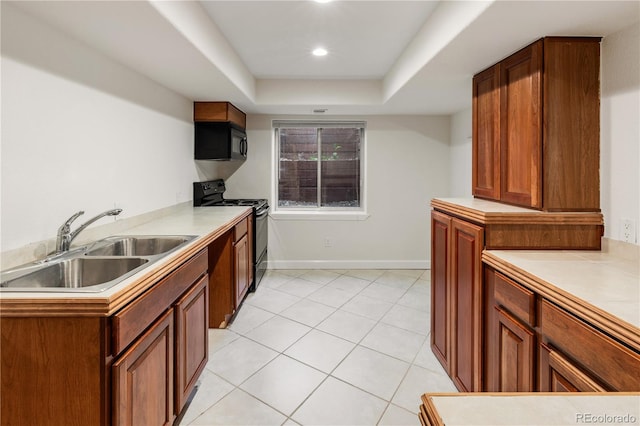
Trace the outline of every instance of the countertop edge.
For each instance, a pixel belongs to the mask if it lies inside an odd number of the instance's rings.
[[[232,229],[236,223],[246,217],[252,212],[250,207],[243,211],[205,235],[200,235],[181,250],[170,254],[157,265],[153,265],[141,272],[141,275],[115,292],[105,296],[84,294],[80,297],[72,297],[68,294],[60,293],[59,297],[49,295],[45,298],[34,297],[26,293],[22,293],[23,297],[17,298],[10,298],[0,297],[0,318],[21,317],[93,317],[97,316],[104,317],[110,316],[147,290],[185,261],[206,247],[214,240]]]
[[[568,292],[561,289],[526,270],[518,267],[485,249],[482,254],[482,262],[499,270],[533,291],[575,315],[587,321],[636,350],[640,352],[640,330],[631,324],[607,312]]]
[[[485,225],[506,224],[520,224],[524,222],[529,224],[582,225],[604,225],[604,219],[601,212],[548,212],[522,208],[484,200],[476,201],[485,204],[490,204],[496,208],[490,211],[472,207],[474,199],[467,200],[467,205],[461,203],[461,199],[447,199],[435,198],[430,201],[433,208],[459,217],[474,222]],[[505,211],[500,211],[501,207]],[[507,211],[511,209],[515,211]]]

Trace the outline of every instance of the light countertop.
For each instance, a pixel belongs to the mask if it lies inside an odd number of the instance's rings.
[[[640,424],[640,394],[619,394],[613,393],[601,394],[544,394],[536,393],[504,394],[425,394],[422,400],[434,410],[442,424],[449,426],[460,425],[491,425],[495,426],[506,425],[534,425],[538,426],[555,425],[601,424],[634,425]]]
[[[61,315],[65,308],[69,314],[82,315],[99,314],[108,315],[139,294],[186,259],[199,251],[220,235],[230,229],[240,219],[250,213],[251,209],[246,207],[194,207],[187,205],[180,205],[167,214],[144,223],[135,225],[126,229],[120,229],[117,235],[193,235],[197,237],[181,248],[171,253],[112,287],[100,292],[22,292],[4,291],[0,293],[0,306],[3,316],[23,310],[22,315],[34,314],[34,310],[42,314]]]
[[[482,261],[506,272],[522,284],[529,286],[535,291],[560,304],[567,304],[566,308],[572,310],[581,309],[580,314],[595,320],[623,322],[620,324],[638,339],[640,332],[640,246],[613,240],[603,239],[602,251],[562,250],[485,250]]]

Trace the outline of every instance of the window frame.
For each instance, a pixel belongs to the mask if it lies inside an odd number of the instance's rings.
[[[326,220],[365,220],[369,216],[366,211],[366,134],[366,121],[338,120],[272,120],[273,148],[273,173],[272,196],[274,207],[270,216],[275,219]],[[359,207],[317,206],[291,206],[285,207],[279,205],[280,143],[280,129],[293,127],[314,128],[318,129],[329,128],[360,128],[360,141],[359,158],[360,168],[359,191]],[[322,157],[318,154],[318,197],[321,192],[321,169]],[[322,137],[319,137],[317,143],[319,147],[318,153],[321,154]],[[320,198],[317,203],[320,204]]]

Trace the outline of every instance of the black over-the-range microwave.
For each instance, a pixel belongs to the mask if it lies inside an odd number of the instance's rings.
[[[195,160],[245,160],[247,156],[247,139],[245,131],[241,128],[230,122],[195,122]]]

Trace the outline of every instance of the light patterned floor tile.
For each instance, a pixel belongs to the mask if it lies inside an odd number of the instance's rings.
[[[412,286],[397,302],[397,304],[414,309],[423,311],[428,312],[430,311],[430,302],[429,294],[419,289],[414,289]]]
[[[402,297],[406,291],[405,289],[396,288],[380,283],[374,282],[358,294],[364,296],[365,296],[381,300],[392,303],[394,303]]]
[[[344,311],[338,310],[317,326],[317,329],[331,334],[338,337],[357,343],[373,328],[376,322],[370,319]]]
[[[411,287],[418,277],[414,277],[396,272],[385,271],[379,278],[375,280],[375,283],[383,284],[389,286],[400,289],[405,290]]]
[[[375,350],[407,362],[412,362],[424,342],[426,337],[413,332],[382,323],[378,323],[364,339],[360,343],[361,345]]]
[[[212,371],[233,384],[238,385],[257,371],[278,355],[278,353],[262,345],[243,337],[240,337],[219,350],[210,356],[206,368]]]
[[[430,316],[429,312],[417,310],[396,304],[382,317],[381,322],[400,328],[422,334],[426,336],[429,332]]]
[[[278,316],[275,316],[258,327],[245,334],[247,338],[251,339],[279,352],[283,351],[294,343],[311,330],[311,328],[286,318]]]
[[[392,272],[395,274],[401,275],[405,275],[413,278],[418,279],[427,271],[429,271],[430,270],[418,269],[394,269],[392,270],[388,270],[388,272]]]
[[[209,330],[209,361],[200,379],[198,390],[181,421],[180,425],[253,424],[397,425],[418,425],[419,398],[424,392],[457,391],[431,351],[428,338],[430,302],[430,270],[268,270],[257,292],[249,294],[228,330]]]
[[[264,287],[259,287],[254,296],[250,299],[245,300],[245,304],[248,304],[276,314],[281,312],[301,299],[300,297],[295,296],[276,290]]]
[[[310,294],[307,298],[314,301],[336,308],[339,308],[355,295],[349,292],[328,286],[325,286],[315,292]]]
[[[244,334],[259,326],[274,316],[275,314],[249,304],[246,302],[236,314],[228,328],[232,331],[239,334]]]
[[[303,425],[375,425],[382,415],[386,407],[386,402],[381,399],[334,378],[329,376],[321,385],[292,416],[293,420]]]
[[[337,309],[308,299],[303,299],[280,313],[279,315],[285,317],[312,327],[316,326],[334,312]]]
[[[342,310],[369,318],[377,321],[385,315],[391,308],[394,304],[381,300],[361,295],[357,295],[341,307]]]
[[[441,371],[443,368],[431,349],[430,343],[430,336],[428,336],[424,343],[422,347],[416,356],[413,362],[414,364],[427,369],[434,371]]]
[[[341,275],[338,273],[326,270],[311,270],[299,276],[301,278],[313,282],[324,285],[334,280]]]
[[[277,290],[295,296],[303,298],[316,291],[323,287],[325,285],[316,283],[306,280],[302,278],[294,278],[277,287]]]
[[[208,349],[210,355],[240,337],[237,333],[227,328],[228,329],[208,329]]]
[[[241,385],[242,389],[286,415],[290,415],[320,384],[328,376],[285,355],[280,355]]]
[[[337,337],[317,330],[312,330],[293,345],[286,350],[285,354],[326,373],[330,373],[347,355],[355,346],[355,344],[346,340]]]
[[[370,281],[374,281],[382,275],[386,271],[381,269],[358,269],[354,270],[349,270],[344,274],[346,275],[367,280]]]
[[[413,291],[425,293],[427,295],[427,299],[430,300],[430,281],[422,279],[418,279],[410,288],[409,291]]]
[[[358,345],[342,362],[332,373],[333,376],[386,400],[390,401],[408,369],[410,364]]]
[[[351,293],[355,294],[361,291],[369,285],[372,281],[359,278],[346,275],[342,275],[334,280],[327,284],[328,287],[336,288]]]
[[[234,389],[233,385],[227,382],[209,370],[205,369],[199,378],[195,394],[189,405],[187,410],[180,423],[182,425],[188,425],[208,409],[220,400],[226,395]]]
[[[429,392],[457,392],[456,388],[451,380],[444,371],[438,372],[431,371],[415,365],[412,365],[393,398],[392,403],[397,405],[410,411],[415,411],[419,409],[422,394]]]
[[[414,410],[414,413],[392,404],[390,404],[386,410],[382,418],[378,424],[380,426],[420,426],[421,424],[418,414],[418,410]]]
[[[205,426],[224,425],[258,425],[262,426],[277,425],[283,424],[287,418],[283,415],[267,405],[243,391],[239,389],[235,389],[212,407],[199,416],[191,425],[201,425]]]
[[[291,280],[293,277],[290,275],[285,274],[279,271],[267,271],[260,282],[259,287],[265,286],[274,289],[286,282]]]

